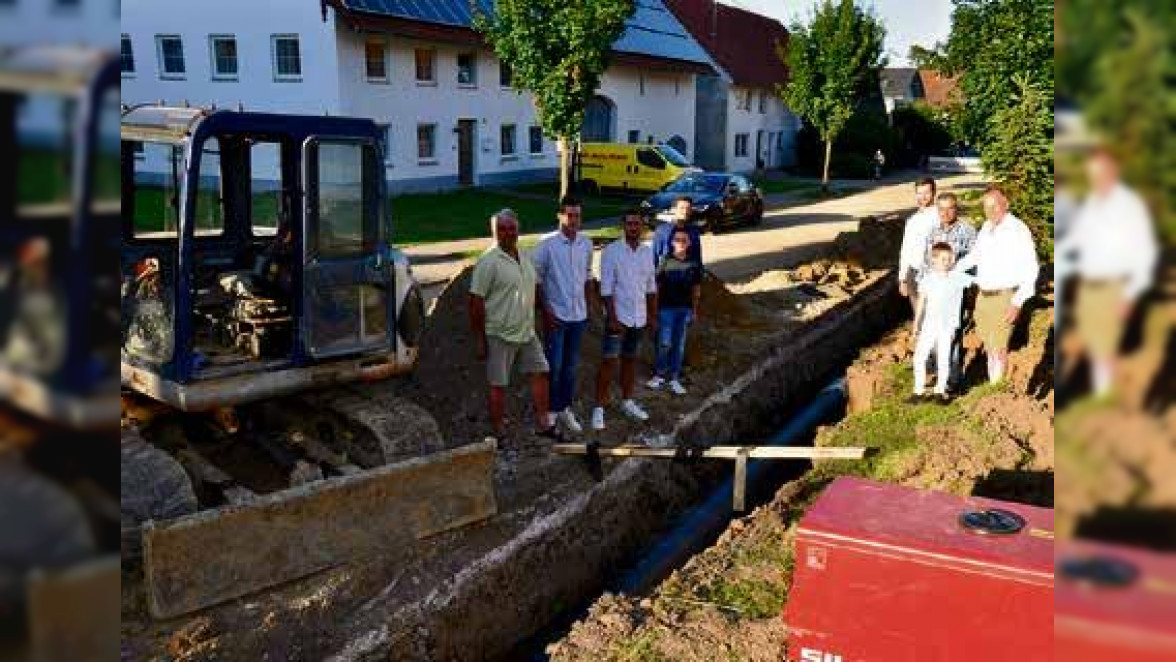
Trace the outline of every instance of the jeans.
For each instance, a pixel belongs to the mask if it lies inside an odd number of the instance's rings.
[[[545,348],[550,369],[550,412],[560,412],[570,406],[575,395],[576,377],[582,336],[587,326],[587,321],[569,322],[557,320],[555,328],[549,331],[546,336]]]
[[[691,308],[668,308],[659,310],[658,314],[659,324],[657,339],[657,356],[655,370],[657,375],[667,379],[675,380],[680,377],[685,349],[687,328],[692,319],[693,315]]]

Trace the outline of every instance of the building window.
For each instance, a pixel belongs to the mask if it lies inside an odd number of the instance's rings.
[[[676,78],[675,78],[674,82],[675,96],[679,96],[680,94],[680,79]]]
[[[629,130],[628,133],[628,144],[636,144],[640,143],[640,130]]]
[[[384,39],[368,38],[365,43],[364,49],[365,55],[365,67],[366,77],[369,81],[380,82],[388,82],[387,52]]]
[[[121,36],[120,57],[120,66],[122,75],[133,75],[135,72],[135,63],[132,42],[128,35],[124,34]]]
[[[476,85],[476,54],[472,53],[461,53],[457,55],[457,82],[459,86],[472,87]]]
[[[54,0],[54,7],[56,10],[67,11],[75,11],[79,10],[81,4],[80,0]]]
[[[415,61],[416,81],[419,83],[435,83],[435,51],[428,49],[415,49]]]
[[[736,134],[735,139],[735,157],[748,157],[749,134],[745,133]]]
[[[759,98],[759,108],[758,106],[759,113],[764,114],[766,113],[767,103],[767,93],[761,90]]]
[[[300,80],[302,75],[300,48],[298,35],[273,35],[272,42],[275,80]]]
[[[529,150],[531,154],[541,154],[543,151],[543,136],[542,127],[534,125],[529,128]]]
[[[212,79],[233,80],[237,79],[239,71],[237,43],[235,37],[229,36],[210,36],[212,60]]]
[[[504,61],[500,61],[499,66],[500,86],[503,88],[508,88],[512,87],[513,81],[513,71],[509,64]]]
[[[420,124],[417,128],[418,152],[418,159],[425,161],[433,161],[436,157],[436,124]]]
[[[500,137],[501,147],[501,155],[505,157],[508,156],[514,156],[516,153],[516,126],[512,124],[507,125],[502,125]]]
[[[383,154],[383,162],[390,167],[392,163],[392,149],[393,143],[392,128],[390,124],[381,125],[383,142],[382,148]]]
[[[140,160],[140,161],[145,159],[145,149],[144,144],[140,141],[136,141],[132,143],[132,153],[135,160]]]
[[[183,79],[186,72],[182,40],[178,35],[157,36],[157,44],[161,78],[170,79]]]
[[[645,77],[643,73],[639,73],[638,79],[639,87],[639,94],[643,96],[645,95]]]

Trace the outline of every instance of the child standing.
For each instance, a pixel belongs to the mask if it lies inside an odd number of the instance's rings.
[[[910,400],[917,403],[925,398],[926,366],[932,351],[936,354],[936,379],[935,396],[941,401],[948,401],[947,385],[950,372],[950,360],[952,340],[960,324],[963,291],[972,284],[974,279],[966,274],[951,271],[955,258],[951,245],[945,242],[937,242],[932,246],[930,254],[930,270],[923,278],[919,285],[919,296],[916,304],[915,321],[917,336],[914,358],[914,394]]]
[[[671,252],[663,256],[656,272],[658,291],[659,320],[657,342],[657,355],[654,375],[646,385],[655,391],[668,382],[670,390],[676,395],[685,395],[686,391],[680,381],[688,325],[696,318],[701,294],[702,267],[691,258],[692,238],[686,228],[676,228],[671,235]]]

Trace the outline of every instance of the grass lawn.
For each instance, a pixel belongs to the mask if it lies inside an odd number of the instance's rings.
[[[488,236],[488,224],[490,215],[508,206],[519,214],[522,234],[553,229],[555,225],[557,198],[554,192],[549,200],[541,200],[525,195],[514,196],[504,192],[469,189],[443,193],[402,195],[392,198],[393,230],[397,245],[406,245],[484,237]],[[624,199],[593,197],[584,199],[584,221],[617,216],[631,204]],[[527,194],[544,193],[533,185],[520,190]]]

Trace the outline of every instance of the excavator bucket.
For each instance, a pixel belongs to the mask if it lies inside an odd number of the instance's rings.
[[[160,522],[148,522],[143,528],[144,567],[148,608],[155,618],[166,619],[205,608],[373,554],[391,554],[428,536],[491,518],[496,512],[493,476],[496,442],[490,440],[325,480],[321,480],[229,505]]]

